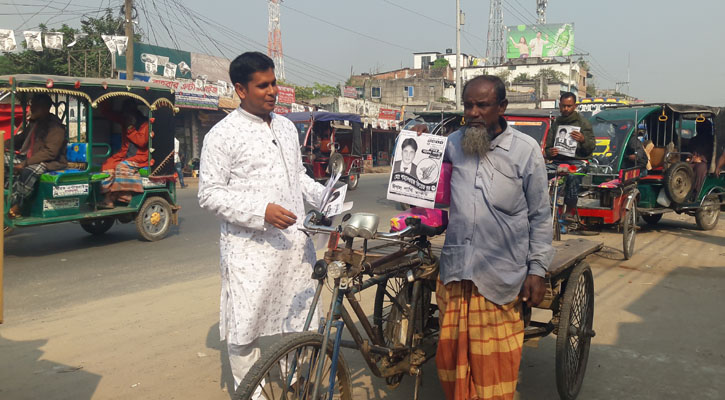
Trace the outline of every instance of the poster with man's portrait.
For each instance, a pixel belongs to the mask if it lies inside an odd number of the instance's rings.
[[[398,137],[396,144],[387,194],[387,199],[423,207],[433,208],[435,204],[435,199],[447,138],[441,136],[426,134],[418,136],[417,132],[403,130]]]
[[[554,147],[558,149],[559,155],[570,157],[575,157],[578,142],[571,136],[571,132],[580,131],[581,128],[577,126],[566,125],[562,125],[557,127],[557,131],[555,134]]]
[[[42,37],[42,32],[38,31],[24,31],[24,36],[26,40],[27,49],[38,52],[43,52],[43,46],[41,41]]]
[[[49,32],[45,34],[45,47],[49,49],[61,50],[63,47],[63,34],[56,32]]]
[[[15,38],[14,31],[9,29],[0,29],[0,51],[8,52],[14,51],[17,47],[16,39]]]

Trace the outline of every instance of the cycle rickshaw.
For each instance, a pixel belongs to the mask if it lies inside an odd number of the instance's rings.
[[[316,111],[314,112],[296,112],[283,115],[298,126],[303,163],[309,176],[318,181],[325,181],[333,175],[340,173],[342,182],[347,182],[349,191],[358,188],[360,175],[363,171],[362,151],[361,120],[359,115]]]
[[[352,381],[340,347],[358,350],[374,376],[385,379],[390,388],[396,388],[405,375],[416,377],[414,398],[418,398],[422,365],[435,355],[439,328],[437,307],[432,301],[438,274],[438,255],[442,244],[440,234],[447,228],[444,222],[428,225],[424,218],[408,217],[390,233],[378,232],[378,216],[374,214],[354,214],[343,219],[343,225],[328,227],[320,213],[313,211],[306,216],[304,224],[306,232],[329,235],[328,248],[323,259],[317,260],[311,278],[319,281],[304,332],[287,335],[270,348],[252,367],[232,398],[247,400],[253,395],[268,399],[352,399]],[[525,341],[539,338],[556,333],[556,381],[561,398],[567,400],[576,398],[584,378],[593,329],[594,295],[592,271],[584,258],[602,248],[601,243],[579,239],[556,243],[557,253],[546,279],[546,297],[539,307],[553,311],[551,320],[544,322],[531,321],[531,309],[524,311]],[[307,331],[313,319],[322,290],[327,285],[332,285],[332,300],[317,332]],[[355,296],[362,291],[374,287],[377,291],[371,320]],[[362,327],[361,333],[344,304],[345,298]],[[342,333],[346,326],[353,340],[343,340]]]
[[[638,183],[645,170],[645,165],[637,161],[646,159],[643,146],[637,146],[634,141],[638,141],[636,117],[622,110],[609,108],[598,113],[592,119],[592,125],[597,144],[593,155],[582,172],[568,171],[582,174],[583,178],[575,215],[577,220],[573,225],[575,229],[587,231],[605,226],[614,226],[622,231],[623,251],[625,259],[630,259],[635,253],[636,228],[638,219],[637,204],[639,196]],[[559,235],[560,230],[555,227],[555,235]]]
[[[6,173],[4,221],[6,229],[34,226],[65,222],[78,222],[85,231],[97,235],[107,232],[115,222],[124,223],[134,222],[141,238],[150,241],[160,240],[166,236],[172,224],[177,224],[179,207],[176,203],[175,179],[173,163],[174,149],[174,115],[176,111],[173,91],[163,86],[139,81],[43,75],[0,76],[0,101],[10,103],[12,124],[7,135],[11,150],[15,148],[15,136],[27,123],[27,106],[34,93],[47,93],[52,99],[51,113],[57,116],[65,128],[68,165],[66,169],[44,173],[40,177],[32,196],[25,201],[19,217],[10,218],[8,200],[12,193],[14,176]],[[112,152],[112,147],[120,144],[119,135],[114,136],[111,123],[96,112],[99,107],[107,104],[112,107],[129,98],[134,99],[149,122],[149,166],[138,170],[143,182],[143,193],[135,193],[128,204],[110,209],[101,209],[97,206],[104,196],[100,192],[101,182],[109,175],[101,170],[100,165]],[[6,161],[12,166],[15,152],[6,152]],[[22,114],[21,119],[15,115],[18,109]],[[20,126],[15,125],[18,120],[22,121]]]

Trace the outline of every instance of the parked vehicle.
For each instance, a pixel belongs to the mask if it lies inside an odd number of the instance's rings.
[[[547,134],[552,122],[559,114],[559,110],[540,110],[518,109],[510,109],[505,113],[504,117],[509,124],[516,129],[530,136],[544,147]],[[442,111],[438,112],[430,111],[432,112],[420,112],[412,119],[407,122],[403,129],[410,129],[414,126],[420,124],[427,124],[429,133],[446,136],[460,128],[465,122],[462,123],[463,117],[463,112]]]
[[[704,230],[712,229],[716,226],[725,201],[725,176],[716,176],[716,162],[722,151],[718,144],[725,143],[725,113],[719,108],[695,105],[682,105],[665,103],[609,108],[598,113],[593,119],[594,132],[599,140],[605,136],[602,132],[619,132],[609,136],[608,150],[594,157],[601,175],[592,175],[594,185],[606,179],[608,174],[616,174],[626,167],[625,153],[628,141],[637,140],[636,131],[642,131],[649,159],[647,175],[639,178],[637,186],[637,211],[647,223],[656,224],[666,212],[684,213],[695,217],[697,225]],[[698,168],[703,173],[699,182],[696,172]],[[698,163],[701,159],[706,162]]]
[[[4,221],[6,229],[18,228],[64,222],[79,222],[82,228],[92,234],[102,234],[108,231],[116,221],[123,223],[135,222],[140,238],[150,241],[160,240],[166,236],[172,224],[178,224],[174,170],[174,113],[179,110],[174,107],[174,94],[169,88],[147,82],[45,75],[0,76],[0,96],[10,104],[11,120],[15,120],[16,109],[22,112],[22,126],[10,125],[9,148],[15,149],[15,136],[27,123],[27,106],[34,93],[47,93],[53,101],[51,112],[59,118],[65,128],[68,165],[66,169],[41,174],[34,193],[25,201],[19,217],[10,218],[8,200],[13,193],[13,174],[6,175]],[[136,100],[149,124],[149,167],[139,169],[145,191],[133,195],[127,206],[118,206],[112,209],[101,209],[97,206],[103,199],[100,189],[102,181],[109,176],[99,168],[112,151],[112,147],[120,141],[113,141],[111,122],[96,113],[99,106],[113,106],[129,98]],[[7,152],[5,158],[13,165],[14,152]]]
[[[316,111],[289,113],[284,115],[298,126],[303,163],[309,176],[319,181],[327,181],[333,174],[341,173],[341,180],[347,182],[349,190],[355,190],[358,186],[360,176],[363,170],[362,151],[361,120],[359,115]]]

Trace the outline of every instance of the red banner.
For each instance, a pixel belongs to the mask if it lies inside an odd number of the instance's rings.
[[[358,96],[357,88],[349,86],[345,86],[343,92],[343,97],[352,98],[357,98]]]
[[[295,103],[295,91],[294,87],[280,86],[278,84],[278,93],[277,102],[279,103],[290,104]]]
[[[379,112],[379,114],[378,119],[391,120],[395,120],[396,118],[396,110],[390,109],[385,109],[381,108]]]

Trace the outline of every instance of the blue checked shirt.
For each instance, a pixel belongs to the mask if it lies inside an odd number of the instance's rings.
[[[505,304],[515,300],[528,273],[544,277],[555,252],[552,246],[552,224],[545,166],[540,146],[530,137],[508,126],[502,118],[503,132],[492,140],[490,150],[483,159],[464,154],[461,145],[464,128],[448,136],[445,160],[452,163],[450,216],[445,242],[440,259],[440,277],[444,284],[455,281],[471,280],[485,298],[497,304]]]

